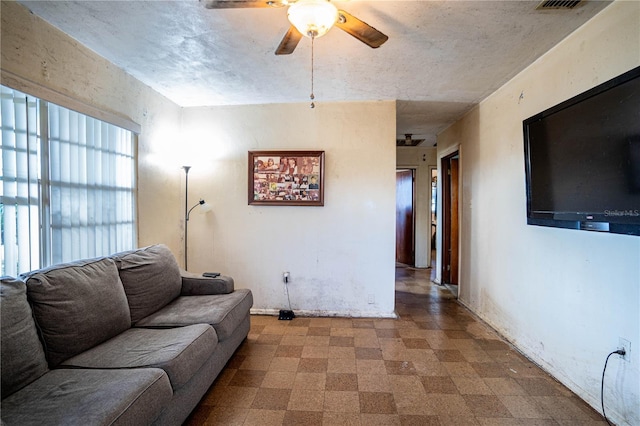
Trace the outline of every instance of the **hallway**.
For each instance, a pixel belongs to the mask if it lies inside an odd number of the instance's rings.
[[[297,318],[292,321],[278,321],[277,317],[253,316],[250,334],[185,424],[192,425],[454,425],[584,425],[606,424],[598,413],[504,342],[490,327],[478,320],[458,302],[449,290],[430,282],[430,270],[397,267],[396,272],[396,308],[399,319],[349,318]]]

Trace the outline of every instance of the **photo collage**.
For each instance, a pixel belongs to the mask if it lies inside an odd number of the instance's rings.
[[[254,161],[253,175],[254,183],[254,201],[281,201],[318,202],[320,195],[320,156],[255,156]]]

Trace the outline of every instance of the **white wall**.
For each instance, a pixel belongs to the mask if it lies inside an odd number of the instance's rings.
[[[415,178],[415,189],[414,212],[415,228],[415,266],[419,268],[425,268],[430,266],[431,254],[431,183],[431,169],[436,167],[436,148],[432,147],[398,147],[396,151],[396,156],[397,168],[402,168],[415,169],[416,173]]]
[[[395,169],[395,102],[345,103],[326,104],[318,101],[314,110],[303,104],[194,108],[184,109],[183,133],[178,150],[167,145],[164,170],[171,170],[172,180],[184,185],[184,175],[179,166],[186,163],[193,166],[189,174],[189,205],[195,204],[201,197],[214,206],[213,212],[204,215],[193,212],[189,222],[189,270],[196,272],[215,270],[234,277],[237,285],[251,289],[255,295],[254,312],[272,312],[286,307],[282,275],[283,270],[291,273],[290,293],[292,308],[300,313],[339,315],[394,316]],[[325,150],[325,200],[324,207],[248,206],[248,150]],[[169,226],[178,228],[176,223],[149,215],[140,224],[146,236],[154,229]],[[166,202],[183,206],[184,199],[171,194]],[[368,303],[370,295],[376,302]]]
[[[619,335],[631,341],[631,359],[629,363],[612,358],[607,371],[605,397],[607,414],[617,424],[640,425],[640,242],[638,237],[531,226],[526,225],[526,209],[522,120],[620,74],[640,65],[640,2],[615,2],[512,80],[438,137],[438,155],[460,143],[462,171],[460,300],[509,339],[521,350],[598,410],[600,405],[600,380],[606,355],[617,348]]]

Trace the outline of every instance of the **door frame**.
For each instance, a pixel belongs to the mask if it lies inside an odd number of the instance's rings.
[[[458,216],[459,239],[462,231],[462,217],[463,213],[462,208],[462,185],[463,171],[462,167],[463,161],[463,152],[461,144],[456,144],[438,152],[437,157],[438,180],[437,185],[437,206],[436,211],[437,221],[436,228],[436,262],[434,283],[443,285],[442,268],[444,258],[443,253],[443,234],[444,224],[443,220],[445,211],[443,203],[444,194],[443,187],[445,179],[443,175],[442,165],[443,159],[457,155],[459,156],[458,196],[459,213]],[[458,257],[459,261],[458,270],[458,275],[459,287],[462,283],[462,278],[460,272],[462,269],[462,253],[460,241],[458,247]]]

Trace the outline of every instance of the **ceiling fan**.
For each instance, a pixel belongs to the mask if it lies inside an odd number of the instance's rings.
[[[387,41],[388,36],[343,10],[339,10],[328,0],[200,0],[209,9],[248,8],[288,7],[288,18],[292,24],[276,50],[275,55],[286,55],[292,53],[303,36],[314,39],[327,33],[334,25],[371,47],[377,48]]]

